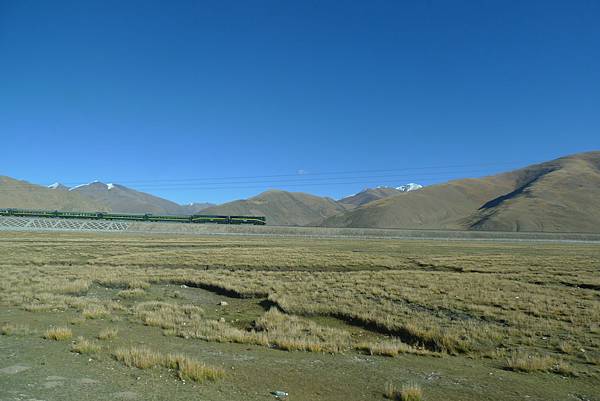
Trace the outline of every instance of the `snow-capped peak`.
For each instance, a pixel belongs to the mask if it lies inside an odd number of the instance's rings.
[[[401,191],[406,192],[417,190],[423,188],[423,186],[419,184],[413,183],[407,183],[409,184],[402,185],[398,187],[396,187],[396,189]]]
[[[50,185],[48,185],[48,188],[55,189],[59,188],[61,185],[60,183],[56,182]]]
[[[84,184],[82,184],[69,188],[69,192],[70,191],[87,186],[91,186],[89,185],[100,183],[100,181],[98,180],[94,180],[94,181]]]
[[[69,188],[69,191],[72,191],[79,188],[90,185],[89,183],[85,184],[82,184]]]

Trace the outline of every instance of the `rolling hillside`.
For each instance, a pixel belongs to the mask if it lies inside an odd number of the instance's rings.
[[[239,200],[206,209],[201,213],[210,214],[237,215],[257,215],[266,216],[268,225],[299,225],[297,226],[316,224],[320,222],[325,218],[329,217],[346,210],[343,206],[331,199],[298,192],[289,192],[277,190],[269,190],[246,200]]]
[[[0,208],[16,208],[69,211],[106,211],[126,213],[145,213],[173,215],[177,214],[181,215],[198,213],[214,204],[202,203],[195,203],[187,205],[181,205],[156,196],[141,192],[116,184],[105,184],[97,181],[71,188],[59,183],[52,184],[47,187],[33,184],[4,176],[0,176]]]
[[[159,197],[135,190],[116,184],[105,184],[98,181],[72,188],[67,191],[61,190],[57,192],[67,192],[82,195],[103,205],[110,210],[114,212],[129,213],[145,213],[175,215],[181,214],[185,214],[185,208],[178,204]]]
[[[377,188],[365,190],[337,202],[332,199],[303,193],[271,190],[245,200],[239,200],[220,205],[202,204],[180,205],[162,198],[119,185],[96,182],[69,188],[57,183],[46,188],[0,175],[0,207],[59,210],[108,211],[130,213],[177,214],[261,215],[267,217],[268,224],[306,226],[394,228],[486,230],[495,231],[600,232],[600,151],[573,155],[488,177],[462,179],[408,191],[406,186],[399,188]]]
[[[422,188],[422,186],[417,184],[412,183],[393,188],[395,187],[385,187],[367,188],[356,194],[342,198],[337,202],[350,209],[381,199],[407,192],[413,191]]]
[[[324,226],[341,227],[418,228],[438,228],[484,230],[535,231],[569,231],[600,232],[600,151],[573,155],[506,173],[477,179],[463,179],[424,188],[420,190],[401,194],[372,202],[353,210],[329,218],[322,222]]]
[[[32,184],[25,181],[20,181],[4,176],[0,176],[0,208],[19,208],[72,211],[86,210],[95,211],[107,211],[111,210],[101,203],[75,192],[71,192],[64,190],[57,190],[50,188]]]
[[[527,176],[512,192],[491,200],[482,206],[462,223],[470,229],[485,230],[518,231],[569,231],[596,232],[600,231],[600,152],[590,152],[560,159],[549,163],[534,174]]]

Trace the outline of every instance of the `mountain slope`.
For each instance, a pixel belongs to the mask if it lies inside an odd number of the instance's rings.
[[[259,215],[267,217],[267,224],[272,225],[304,225],[317,224],[325,218],[341,212],[345,210],[345,208],[331,199],[298,192],[291,192],[276,190],[269,190],[246,200],[239,200],[206,209],[201,212],[205,214],[242,215]]]
[[[385,187],[367,188],[356,194],[342,198],[338,202],[350,209],[356,207],[361,206],[374,201],[403,193],[412,191],[423,188],[418,184],[411,183],[394,188],[395,187]]]
[[[128,213],[146,213],[171,215],[184,214],[185,212],[182,206],[178,204],[156,196],[141,192],[116,184],[106,184],[97,181],[72,188],[66,192],[82,195],[103,205],[113,212]]]
[[[377,188],[367,188],[356,194],[342,198],[338,202],[350,208],[358,207],[377,200],[400,194],[403,192],[395,188],[387,187],[379,187]]]
[[[212,203],[204,202],[200,202],[202,203],[193,203],[185,205],[181,205],[181,209],[183,214],[189,215],[194,214],[201,213],[206,209],[210,207],[216,206],[216,204]]]
[[[585,232],[600,231],[600,152],[590,152],[556,160],[551,167],[517,187],[513,192],[489,201],[463,222],[467,228],[481,230],[522,231],[580,231]]]
[[[0,176],[0,208],[16,208],[35,209],[52,210],[75,211],[85,210],[94,211],[108,211],[109,209],[102,204],[92,199],[85,197],[80,194],[63,190],[58,190],[29,183],[25,181],[20,181],[4,176]]]
[[[372,202],[358,208],[327,219],[323,222],[323,226],[344,227],[421,228],[440,228],[486,230],[536,231],[600,231],[600,152],[590,152],[569,156],[506,173],[488,177],[452,181]]]

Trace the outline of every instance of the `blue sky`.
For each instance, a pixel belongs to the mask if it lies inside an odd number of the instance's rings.
[[[121,183],[180,202],[203,201],[221,202],[250,196],[272,187],[338,197],[375,185],[398,185],[408,182],[430,184],[464,176],[481,176],[572,153],[600,148],[600,2],[596,1],[186,1],[0,1],[0,174],[43,184],[59,181],[74,185],[96,179]]]

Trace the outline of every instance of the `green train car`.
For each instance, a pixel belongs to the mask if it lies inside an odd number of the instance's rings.
[[[73,212],[51,211],[36,210],[16,209],[10,208],[8,209],[0,209],[0,216],[31,217],[54,218],[79,219],[106,220],[129,221],[168,222],[174,222],[198,224],[206,223],[223,224],[239,224],[262,225],[266,225],[266,218],[263,216],[237,216],[215,215],[198,215],[200,214],[186,216],[182,215],[169,216],[165,215],[139,214],[110,213],[104,212]]]

